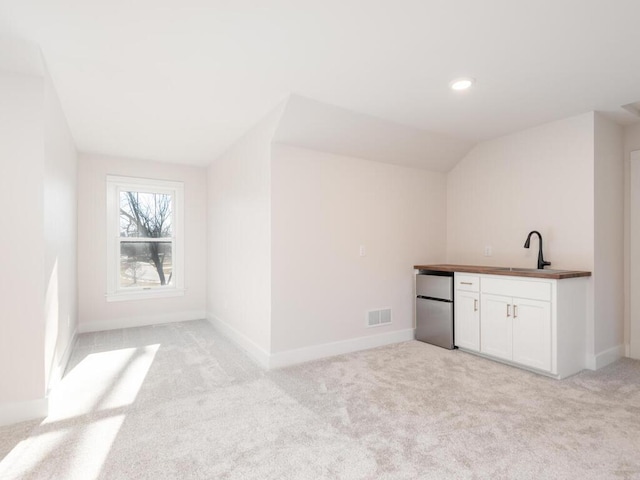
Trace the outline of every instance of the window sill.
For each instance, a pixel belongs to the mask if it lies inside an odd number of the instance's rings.
[[[138,290],[134,292],[122,292],[106,294],[105,296],[107,302],[115,302],[126,301],[143,300],[173,297],[184,296],[185,289],[175,288],[168,289]]]

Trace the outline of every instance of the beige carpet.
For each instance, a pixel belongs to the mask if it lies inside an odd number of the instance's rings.
[[[418,342],[404,343],[265,373],[203,321],[81,335],[66,377],[51,398],[51,414],[46,420],[0,429],[0,479],[11,479],[299,479],[640,479],[640,362],[625,359],[598,372],[586,372],[560,382],[456,351],[449,351]]]

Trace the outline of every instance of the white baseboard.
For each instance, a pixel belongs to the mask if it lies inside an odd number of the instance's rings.
[[[597,370],[611,364],[612,363],[625,356],[625,346],[621,344],[594,355],[587,359],[587,368],[591,370]]]
[[[0,404],[0,426],[9,425],[35,419],[44,419],[48,413],[48,398],[42,398],[40,399],[26,401]]]
[[[261,366],[267,370],[269,367],[269,353],[263,349],[245,335],[221,320],[211,313],[207,313],[207,320],[223,334],[237,345],[256,361]]]
[[[391,332],[328,343],[280,352],[271,355],[269,361],[269,368],[280,368],[323,358],[369,349],[391,344],[413,340],[415,338],[414,329],[406,329]]]
[[[210,313],[206,316],[209,322],[250,356],[261,366],[266,369],[280,368],[319,359],[378,347],[412,340],[415,338],[414,329],[408,329],[317,345],[270,354],[259,346],[245,335],[221,320],[214,315]]]
[[[146,326],[169,323],[184,321],[198,320],[206,318],[206,311],[187,311],[182,312],[159,314],[122,318],[90,322],[81,322],[78,327],[78,332],[82,333],[102,331],[133,327]]]

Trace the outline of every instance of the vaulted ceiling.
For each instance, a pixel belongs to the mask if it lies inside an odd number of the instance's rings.
[[[462,155],[470,144],[549,121],[593,110],[605,111],[623,124],[638,119],[620,106],[640,101],[640,28],[640,3],[636,0],[455,0],[409,0],[383,1],[361,0],[135,0],[0,0],[0,33],[39,44],[59,95],[79,150],[200,165],[211,162],[271,109],[293,93],[336,107],[425,132],[426,137],[445,139],[451,150],[442,154]],[[465,93],[450,91],[448,83],[456,76],[475,76],[477,84]],[[431,167],[426,153],[424,167]]]

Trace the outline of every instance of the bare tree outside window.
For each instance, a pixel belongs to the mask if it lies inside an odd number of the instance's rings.
[[[171,284],[172,276],[172,196],[168,194],[151,193],[132,191],[120,191],[120,274],[122,286],[131,286],[146,287]]]

